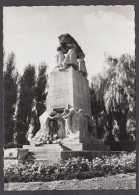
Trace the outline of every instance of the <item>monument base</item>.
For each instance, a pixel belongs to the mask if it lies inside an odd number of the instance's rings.
[[[80,143],[80,138],[70,139],[66,138],[62,140],[61,139],[60,144],[63,148],[63,150],[81,151],[87,150],[98,151],[108,151],[110,150],[110,146],[106,145],[101,141],[94,138],[95,141],[91,143],[92,142],[88,142]]]
[[[29,145],[25,145],[24,144],[23,149],[28,149],[29,151],[27,158],[24,160],[27,162],[39,162],[48,163],[53,164],[51,163],[56,163],[60,162],[61,158],[61,151],[63,150],[61,146],[58,144],[44,144],[40,146]]]

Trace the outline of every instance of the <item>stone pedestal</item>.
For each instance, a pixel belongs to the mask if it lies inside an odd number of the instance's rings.
[[[50,83],[49,87],[47,103],[47,109],[48,111],[57,110],[61,110],[65,108],[70,108],[72,107],[76,109],[84,109],[91,117],[91,106],[90,101],[89,86],[87,78],[85,77],[77,71],[71,66],[69,68],[61,71],[54,70],[54,71],[50,73],[50,79],[49,83]]]
[[[88,151],[86,150],[90,151],[88,150],[93,151],[108,151],[110,150],[110,146],[106,145],[102,142],[101,141],[94,138],[93,137],[92,142],[88,142],[80,143],[80,142],[79,138],[71,139],[66,138],[60,141],[60,145],[65,149],[63,150],[70,151],[85,151],[83,150]]]

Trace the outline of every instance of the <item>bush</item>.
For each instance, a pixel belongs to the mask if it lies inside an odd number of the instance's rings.
[[[40,181],[45,182],[55,180],[60,180],[67,179],[65,180],[74,179],[86,179],[88,178],[97,177],[122,173],[136,172],[136,154],[137,153],[133,152],[131,153],[121,153],[119,156],[115,155],[111,155],[110,157],[106,156],[102,156],[102,158],[97,157],[91,161],[89,161],[86,159],[80,157],[76,158],[73,158],[69,159],[62,164],[62,163],[52,165],[48,165],[40,163],[28,163],[15,165],[11,164],[8,166],[4,168],[4,181],[7,182],[35,182]]]

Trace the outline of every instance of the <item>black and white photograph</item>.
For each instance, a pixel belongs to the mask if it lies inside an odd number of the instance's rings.
[[[4,191],[26,191],[59,190],[125,190],[136,189],[136,82],[135,49],[135,9],[134,5],[92,5],[88,6],[82,5],[70,5],[64,6],[3,6],[3,130],[3,153]]]

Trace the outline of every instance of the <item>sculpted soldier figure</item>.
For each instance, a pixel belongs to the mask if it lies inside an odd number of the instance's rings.
[[[68,68],[71,64],[76,71],[78,68],[77,56],[76,51],[76,45],[74,44],[68,44],[68,48],[69,48],[68,52],[64,60],[63,65],[64,63],[64,67],[65,69]]]
[[[64,53],[66,52],[63,46],[59,46],[57,49],[58,52],[56,56],[56,67],[60,67],[58,68],[63,69],[63,62],[65,58]]]
[[[70,108],[72,109],[65,109],[63,115],[64,121],[65,119],[66,131],[67,136],[66,134],[66,136],[70,138],[74,138],[74,137],[78,136],[78,131],[79,129],[78,124],[78,120],[77,113],[74,108]]]

